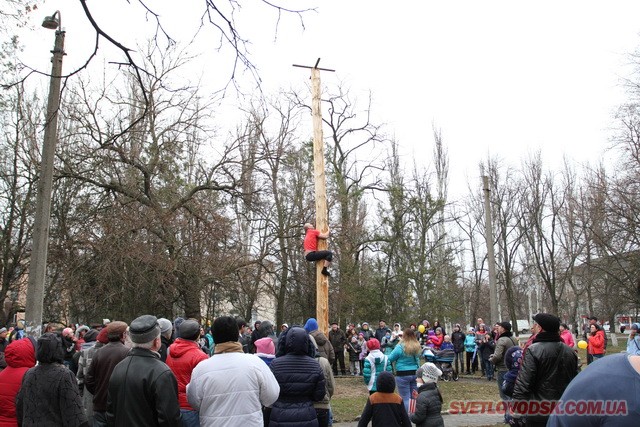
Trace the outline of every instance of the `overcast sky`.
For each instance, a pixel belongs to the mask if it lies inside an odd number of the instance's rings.
[[[318,0],[317,11],[304,15],[304,31],[296,18],[282,17],[275,42],[275,14],[245,7],[239,24],[252,43],[252,52],[266,92],[305,84],[309,72],[292,67],[292,63],[313,65],[320,56],[320,66],[335,69],[337,73],[322,73],[323,85],[342,83],[362,98],[362,107],[369,90],[373,95],[373,112],[400,144],[408,163],[414,158],[428,166],[433,142],[431,122],[440,128],[450,156],[451,193],[455,198],[465,191],[468,180],[481,184],[477,164],[489,155],[500,157],[515,167],[528,155],[540,149],[547,166],[557,169],[564,154],[579,163],[597,161],[607,145],[615,107],[626,99],[620,78],[631,75],[628,55],[640,47],[640,1],[591,1],[587,0],[539,1],[368,1]],[[67,34],[65,71],[84,60],[92,48],[93,36],[76,0],[47,0],[33,16],[35,22],[59,8]],[[141,26],[125,1],[89,2],[101,24],[132,46],[136,28]],[[37,28],[26,38],[25,58],[34,58],[31,63],[48,71],[48,53],[53,43],[53,33]],[[177,35],[189,34],[194,21],[186,2],[169,2],[175,9],[164,11]],[[219,63],[214,51],[208,50],[206,60]],[[307,0],[288,4],[314,4]]]

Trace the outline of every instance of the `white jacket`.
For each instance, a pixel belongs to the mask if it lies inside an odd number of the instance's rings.
[[[233,427],[263,427],[262,406],[270,406],[277,400],[280,390],[279,384],[265,362],[253,354],[235,353],[214,354],[210,359],[205,360],[198,364],[192,372],[191,381],[186,388],[188,402],[195,410],[199,411],[200,425],[204,427],[208,426]]]

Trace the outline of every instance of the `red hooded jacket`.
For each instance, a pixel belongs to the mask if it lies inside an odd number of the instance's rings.
[[[0,427],[17,427],[16,408],[15,404],[16,396],[21,386],[23,377],[27,370],[35,366],[36,363],[35,350],[31,340],[27,338],[23,338],[12,342],[5,348],[5,359],[8,366],[0,372],[0,409]]]
[[[168,354],[166,362],[178,381],[178,398],[181,409],[194,410],[188,403],[186,395],[186,386],[191,380],[192,373],[197,364],[204,360],[208,359],[207,354],[202,351],[198,344],[194,341],[178,338],[169,348]]]

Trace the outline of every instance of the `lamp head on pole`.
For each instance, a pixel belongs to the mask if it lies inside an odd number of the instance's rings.
[[[61,28],[61,20],[60,13],[59,11],[55,11],[53,15],[45,17],[42,23],[42,26],[48,29],[57,30],[55,29]]]

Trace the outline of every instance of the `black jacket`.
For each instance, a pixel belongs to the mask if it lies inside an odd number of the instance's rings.
[[[514,400],[533,400],[537,401],[550,400],[558,400],[571,380],[578,374],[577,357],[573,349],[561,342],[558,334],[549,334],[541,331],[530,346],[525,350],[523,362],[515,382],[513,396]]]
[[[109,384],[109,389],[106,418],[109,426],[182,426],[176,378],[167,365],[160,360],[158,353],[142,348],[133,348],[127,357],[118,364],[113,371]]]
[[[312,350],[308,334],[303,328],[293,327],[286,332],[284,345],[280,337],[280,346],[284,346],[284,355],[277,357],[271,362],[270,367],[280,386],[280,393],[278,399],[272,406],[269,426],[274,427],[280,426],[295,427],[313,427],[318,425],[316,413],[312,403],[322,401],[326,393],[324,374],[318,362],[311,356]]]
[[[416,410],[411,416],[411,421],[418,427],[444,427],[444,421],[441,414],[442,402],[442,398],[435,383],[425,383],[418,390],[419,394],[416,400]]]
[[[335,332],[332,328],[329,331],[329,340],[334,349],[337,354],[338,351],[342,352],[346,343],[347,345],[347,340],[345,332],[338,328]]]
[[[125,346],[121,341],[115,341],[107,344],[97,350],[94,355],[86,375],[84,384],[86,388],[93,396],[93,409],[97,412],[105,412],[107,408],[107,399],[109,383],[110,378],[115,366],[125,358],[129,352],[129,348]]]
[[[464,351],[464,343],[466,336],[462,331],[454,331],[451,335],[451,340],[454,346],[454,350],[457,354]]]

